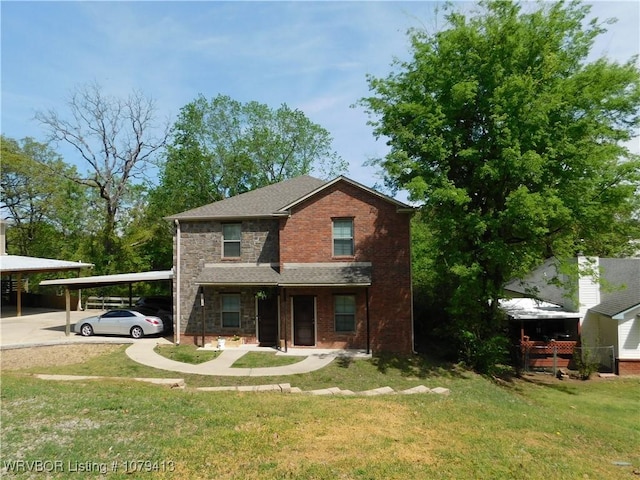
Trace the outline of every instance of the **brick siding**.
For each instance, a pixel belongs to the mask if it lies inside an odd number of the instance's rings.
[[[372,262],[372,284],[369,288],[369,309],[371,334],[371,346],[374,351],[389,351],[408,353],[412,351],[410,240],[410,214],[396,212],[396,206],[376,196],[346,183],[337,183],[295,208],[290,217],[280,220],[280,262],[285,263],[316,263],[341,261]],[[353,218],[354,228],[355,251],[353,257],[333,257],[332,218]],[[318,342],[334,343],[344,341],[339,335],[327,333],[324,339],[318,332]],[[363,348],[363,325],[359,324],[358,337],[348,340],[359,348]],[[324,302],[319,302],[319,317],[322,310]],[[333,323],[333,313],[326,316]]]
[[[618,375],[623,376],[640,376],[640,359],[618,359]]]

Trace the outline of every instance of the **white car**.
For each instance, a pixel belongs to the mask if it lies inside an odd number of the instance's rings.
[[[90,336],[96,334],[119,335],[129,335],[135,339],[150,335],[161,334],[164,330],[163,320],[157,316],[147,315],[134,310],[121,310],[111,310],[99,316],[94,316],[86,318],[76,323],[74,327],[74,332],[86,336]]]

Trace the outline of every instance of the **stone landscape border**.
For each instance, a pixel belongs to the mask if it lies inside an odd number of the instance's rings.
[[[194,390],[206,392],[272,392],[302,394],[321,396],[337,395],[356,396],[372,396],[400,394],[404,395],[421,394],[434,394],[446,396],[450,395],[450,389],[438,387],[432,389],[422,385],[399,391],[387,386],[364,391],[356,392],[335,387],[304,391],[297,387],[293,387],[288,383],[274,384],[247,386],[198,387]],[[132,380],[167,386],[171,388],[177,388],[186,389],[185,379],[176,378],[107,377],[101,376],[34,374],[34,377],[42,380],[63,381],[109,380]]]

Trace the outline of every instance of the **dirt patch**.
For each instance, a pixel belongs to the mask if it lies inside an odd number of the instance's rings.
[[[5,350],[0,351],[0,370],[17,370],[42,366],[55,366],[76,364],[85,362],[87,359],[109,353],[121,348],[121,345],[115,344],[75,344],[71,345],[64,345],[33,347]]]

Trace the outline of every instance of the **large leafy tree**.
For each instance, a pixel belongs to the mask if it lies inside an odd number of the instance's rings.
[[[602,58],[590,63],[586,60],[595,39],[605,28],[595,20],[586,24],[589,8],[574,2],[542,4],[524,13],[519,3],[481,2],[481,10],[470,17],[451,9],[446,12],[447,27],[438,32],[410,31],[412,59],[396,62],[394,71],[385,78],[368,78],[373,95],[360,101],[373,117],[375,135],[388,138],[390,153],[379,161],[391,186],[408,189],[413,199],[424,203],[423,216],[431,231],[435,274],[450,326],[459,340],[481,342],[493,338],[500,328],[498,304],[506,280],[523,274],[547,256],[573,255],[579,251],[595,255],[620,253],[633,235],[637,235],[638,207],[636,195],[640,172],[639,159],[627,147],[639,125],[640,77],[635,58],[623,64]]]
[[[69,177],[73,181],[94,190],[95,206],[99,208],[101,225],[99,241],[104,252],[96,262],[97,271],[106,273],[118,270],[118,261],[121,257],[119,236],[122,222],[127,218],[126,210],[134,189],[145,179],[145,171],[153,166],[156,152],[166,144],[167,129],[157,123],[155,101],[139,92],[135,92],[123,98],[106,95],[97,83],[80,86],[73,90],[67,102],[68,111],[66,115],[61,115],[55,110],[37,112],[36,117],[49,133],[49,141],[66,143],[77,155],[77,164],[87,168]]]
[[[85,188],[67,179],[76,174],[75,168],[65,163],[58,154],[46,145],[29,138],[18,141],[2,136],[0,140],[2,167],[0,171],[0,186],[2,194],[2,208],[4,215],[10,222],[8,249],[11,253],[30,256],[39,256],[52,258],[75,259],[79,253],[79,242],[86,231],[87,211],[87,192]]]
[[[276,109],[255,101],[242,103],[224,95],[219,95],[209,101],[201,95],[196,99],[183,107],[173,128],[172,139],[167,148],[167,153],[158,193],[165,192],[166,196],[173,198],[172,207],[176,211],[195,207],[300,175],[316,171],[325,176],[331,176],[346,169],[346,165],[331,148],[332,139],[328,131],[310,121],[300,110],[292,110],[286,104]]]
[[[206,204],[303,174],[315,173],[323,177],[330,177],[346,170],[346,164],[332,149],[332,138],[327,130],[309,120],[302,112],[283,105],[276,109],[255,101],[243,103],[221,94],[209,101],[202,95],[183,107],[173,128],[171,139],[167,148],[165,163],[161,170],[159,186],[152,192],[150,213],[154,219]],[[147,246],[155,251],[149,256],[161,260],[163,264],[171,264],[169,225],[153,225],[155,241]]]

